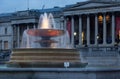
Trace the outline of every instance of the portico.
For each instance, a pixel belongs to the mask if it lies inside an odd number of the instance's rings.
[[[119,27],[118,23],[120,22],[119,17],[120,19],[119,13],[120,15],[120,5],[119,7],[116,3],[116,6],[107,6],[106,4],[102,3],[94,2],[90,1],[90,2],[87,3],[87,2],[83,4],[79,4],[79,3],[69,8],[66,8],[64,12],[64,16],[67,21],[66,28],[71,28],[71,30],[69,30],[71,39],[71,45],[72,43],[75,47],[76,45],[83,46],[113,46],[116,44],[114,43],[119,43],[119,35],[120,37],[119,31]],[[96,7],[94,6],[89,7],[89,5],[96,5]],[[67,23],[69,22],[70,24]]]

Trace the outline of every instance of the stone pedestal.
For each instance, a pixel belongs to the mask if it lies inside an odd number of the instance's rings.
[[[57,48],[30,48],[32,49],[28,48],[30,49],[13,49],[11,57],[11,59],[8,64],[8,66],[21,67],[64,67],[64,63],[67,62],[69,63],[69,67],[82,67],[86,65],[87,65],[87,63],[83,63],[81,62],[79,50],[75,49],[71,49]]]

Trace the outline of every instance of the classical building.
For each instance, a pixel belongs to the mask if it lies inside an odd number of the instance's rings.
[[[19,11],[12,13],[10,13],[0,14],[0,50],[6,50],[6,49],[10,50],[14,48],[19,48],[21,43],[23,31],[26,29],[37,28],[38,26],[39,15],[45,13],[43,12],[52,13],[57,27],[63,29],[67,29],[70,36],[70,41],[72,46],[79,48],[82,60],[80,61],[88,62],[88,65],[91,66],[112,66],[120,66],[120,40],[120,0],[90,0],[88,1],[82,2],[78,2],[75,4],[69,5],[65,5],[67,6],[60,8],[61,7],[57,7],[49,9],[33,10]],[[0,55],[2,52],[3,51],[0,51]]]
[[[68,27],[65,27],[69,30],[71,37],[71,41],[72,45],[85,46],[91,47],[92,46],[113,46],[117,43],[119,43],[120,37],[120,0],[91,0],[89,1],[83,2],[79,2],[73,5],[67,6],[63,13],[66,26]]]
[[[20,47],[22,35],[24,30],[27,29],[33,28],[37,28],[38,24],[39,16],[45,12],[50,13],[52,13],[55,19],[56,26],[59,28],[66,29],[67,29],[70,35],[70,40],[72,45],[76,47],[76,46],[81,47],[86,47],[107,46],[114,46],[114,45],[119,43],[120,37],[120,0],[97,0],[88,0],[90,1],[80,2],[75,3],[77,4],[69,5],[64,6],[66,7],[59,8],[61,7],[56,7],[49,9],[31,10],[22,11],[18,11],[13,13],[10,13],[0,14],[0,49],[3,50],[8,49],[19,48]]]

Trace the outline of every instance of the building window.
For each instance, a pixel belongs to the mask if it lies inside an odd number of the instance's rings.
[[[16,46],[16,41],[14,41],[13,44],[13,48],[17,47]]]
[[[4,41],[4,49],[8,49],[8,41]]]
[[[5,28],[5,34],[7,34],[7,28]]]
[[[98,16],[98,21],[101,23],[103,23],[103,16],[101,15]]]

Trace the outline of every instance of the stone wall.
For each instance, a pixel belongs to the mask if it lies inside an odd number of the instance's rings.
[[[83,68],[71,68],[73,69],[69,68],[71,69],[67,68],[69,69],[63,68],[51,68],[53,69],[49,68],[4,68],[0,69],[0,79],[119,79],[120,77],[120,69],[99,69]]]
[[[81,48],[79,49],[81,54],[81,58],[83,62],[88,62],[88,66],[119,66],[120,64],[119,65],[120,62],[120,58],[119,49],[117,49],[114,47],[102,47],[96,48],[98,47],[93,47],[89,48],[91,47],[87,47],[85,48]]]

